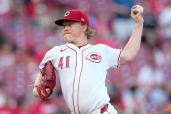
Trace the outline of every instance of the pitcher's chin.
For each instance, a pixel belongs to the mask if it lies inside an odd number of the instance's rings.
[[[73,40],[69,37],[64,37],[63,41],[64,39],[64,43],[71,43],[72,41]]]

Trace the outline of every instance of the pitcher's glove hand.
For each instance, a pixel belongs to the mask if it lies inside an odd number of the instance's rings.
[[[45,65],[41,72],[42,76],[40,80],[40,83],[37,87],[37,91],[39,95],[40,98],[44,101],[48,100],[48,99],[52,93],[54,88],[56,84],[56,77],[55,70],[51,61],[48,61]]]

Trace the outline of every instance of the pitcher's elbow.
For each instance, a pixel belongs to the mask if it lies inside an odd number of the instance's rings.
[[[126,58],[127,63],[128,62],[132,62],[135,58],[137,56],[129,56],[127,57]]]
[[[128,55],[126,56],[121,56],[120,59],[120,63],[123,64],[131,62],[135,59],[135,56],[132,56]]]

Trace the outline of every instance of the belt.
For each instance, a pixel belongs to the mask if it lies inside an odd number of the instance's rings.
[[[105,106],[101,108],[101,114],[107,111],[108,109],[108,104],[105,105]]]

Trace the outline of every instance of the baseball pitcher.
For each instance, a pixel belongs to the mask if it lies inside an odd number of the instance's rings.
[[[110,104],[110,100],[105,83],[107,71],[110,67],[117,67],[121,64],[123,64],[133,60],[137,54],[140,47],[141,38],[143,27],[143,19],[142,15],[143,11],[143,7],[139,5],[132,6],[131,15],[134,21],[134,29],[127,43],[123,49],[114,49],[106,45],[102,44],[92,45],[88,43],[88,39],[89,40],[93,33],[92,29],[90,27],[88,18],[85,13],[78,9],[73,9],[66,11],[63,18],[55,21],[56,25],[63,26],[63,39],[65,43],[62,45],[56,46],[47,52],[39,66],[41,72],[37,77],[35,81],[33,92],[33,96],[39,96],[43,100],[47,100],[52,93],[56,83],[56,79],[55,70],[57,71],[61,84],[63,95],[68,106],[72,114],[117,114],[116,109]]]

